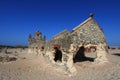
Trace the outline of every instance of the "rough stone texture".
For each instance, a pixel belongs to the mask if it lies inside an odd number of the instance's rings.
[[[104,62],[108,61],[106,55],[107,55],[106,44],[99,44],[97,47],[97,58],[95,60],[96,63],[99,63],[104,61]]]
[[[73,59],[81,47],[85,48],[84,49],[83,53],[91,53],[91,52],[96,54],[96,57],[95,62],[99,63],[102,62],[107,61],[106,54],[108,53],[107,48],[107,46],[103,31],[102,30],[97,23],[93,18],[93,15],[86,20],[82,23],[73,29],[72,32],[70,32],[67,30],[65,30],[61,32],[52,38],[51,40],[47,41],[46,42],[45,38],[46,37],[42,38],[42,33],[38,31],[39,32],[35,32],[35,35],[32,39],[32,36],[30,35],[28,40],[29,42],[29,50],[28,48],[29,53],[37,55],[42,55],[46,57],[54,64],[58,64],[60,66],[64,66],[66,71],[69,73],[73,73],[77,71],[73,65]],[[55,54],[54,45],[59,45],[59,49],[62,53],[62,62],[60,63],[54,61]],[[45,48],[42,48],[43,47]]]
[[[83,42],[86,43],[91,44],[95,44],[104,43],[105,41],[104,35],[102,31],[95,21],[94,22],[93,18],[89,17],[91,18],[86,19],[88,20],[83,23],[85,24],[79,25],[77,29],[73,29],[72,36],[73,34],[73,38],[71,39],[75,39],[72,41],[77,44],[78,42],[78,44]],[[76,39],[78,40],[75,40]]]
[[[61,32],[52,38],[55,40],[56,39],[64,38],[68,36],[69,34],[70,36],[70,32],[67,30],[65,30]]]

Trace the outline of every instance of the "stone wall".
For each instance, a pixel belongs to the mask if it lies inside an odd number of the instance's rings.
[[[103,33],[97,23],[96,23],[90,16],[89,21],[85,22],[83,25],[79,26],[80,27],[76,30],[73,30],[72,35],[73,35],[73,39],[75,39],[76,36],[77,38],[76,37],[77,40],[75,41],[79,41],[76,43],[81,43],[81,42],[93,44],[104,43],[105,42],[105,38]]]

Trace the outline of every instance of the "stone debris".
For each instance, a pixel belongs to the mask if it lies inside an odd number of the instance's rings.
[[[0,56],[0,62],[5,62],[16,61],[17,59],[18,58],[6,56]]]

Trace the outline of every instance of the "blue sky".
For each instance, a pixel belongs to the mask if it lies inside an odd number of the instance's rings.
[[[89,14],[90,13],[94,13],[94,19],[96,20],[103,30],[105,34],[107,41],[108,44],[111,45],[120,45],[120,0],[0,0],[0,44],[5,45],[27,45],[28,43],[27,38],[28,40],[28,35],[30,32],[33,36],[35,31],[40,30],[43,34],[47,36],[47,40],[49,40],[55,35],[61,31],[65,29],[67,29],[70,31],[75,27],[88,18]]]

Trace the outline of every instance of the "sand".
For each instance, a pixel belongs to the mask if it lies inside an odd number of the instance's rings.
[[[25,51],[21,52],[18,49],[18,52],[12,52],[9,54],[6,55],[10,56],[18,58],[16,59],[18,60],[7,62],[0,62],[0,80],[120,80],[120,50],[109,50],[110,54],[107,55],[109,62],[107,62],[100,64],[96,64],[93,62],[91,62],[87,61],[74,63],[75,68],[76,66],[77,72],[76,74],[66,74],[60,69],[56,67],[49,62],[44,59],[44,58],[40,56],[30,55]],[[4,56],[5,53],[3,52],[1,52],[0,55]]]

